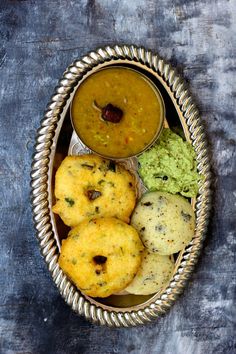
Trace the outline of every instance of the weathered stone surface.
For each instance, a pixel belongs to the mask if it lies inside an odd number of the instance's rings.
[[[234,0],[201,0],[197,1],[171,0],[138,0],[132,1],[80,0],[41,1],[29,0],[0,1],[0,96],[1,100],[0,111],[1,126],[0,135],[0,178],[1,197],[0,206],[1,230],[0,267],[1,306],[0,313],[1,353],[8,353],[115,353],[136,353],[186,354],[215,353],[232,354],[236,352],[236,309],[235,305],[236,291],[235,265],[236,237],[236,119],[235,112],[236,62],[235,58],[236,42],[236,9]],[[215,175],[213,216],[202,255],[195,272],[184,293],[166,316],[148,326],[129,329],[111,329],[95,326],[78,317],[65,305],[52,281],[39,252],[31,217],[29,177],[35,134],[47,103],[59,78],[66,67],[76,58],[97,47],[116,43],[133,43],[151,48],[176,66],[189,83],[205,123],[212,149],[213,170]]]

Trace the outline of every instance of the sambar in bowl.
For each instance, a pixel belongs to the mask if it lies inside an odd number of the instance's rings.
[[[109,158],[119,159],[131,157],[141,153],[153,144],[160,133],[164,122],[165,110],[163,99],[157,87],[144,75],[133,69],[120,66],[112,66],[101,69],[87,77],[79,86],[74,95],[71,106],[71,117],[73,126],[75,131],[83,143],[94,152],[104,157]]]

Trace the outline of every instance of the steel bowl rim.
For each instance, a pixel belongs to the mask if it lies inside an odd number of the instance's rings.
[[[211,169],[207,143],[204,130],[200,120],[199,113],[184,81],[171,66],[157,55],[142,47],[121,45],[112,47],[108,46],[89,53],[80,60],[77,60],[67,68],[57,86],[46,111],[37,134],[31,172],[31,198],[34,222],[41,251],[54,281],[62,296],[75,312],[86,317],[90,321],[104,325],[119,327],[129,327],[144,324],[166,313],[182,292],[188,279],[191,275],[200,253],[207,229],[211,203]],[[48,171],[51,149],[55,141],[55,133],[61,114],[72,91],[80,77],[81,77],[95,66],[119,59],[123,59],[134,64],[138,63],[158,74],[172,94],[184,119],[185,125],[184,129],[188,134],[197,155],[198,169],[204,177],[197,200],[196,207],[197,224],[195,236],[193,240],[183,253],[181,260],[171,281],[163,293],[150,304],[143,309],[130,308],[130,311],[105,310],[89,301],[73,285],[59,267],[58,262],[58,250],[52,229],[51,218],[51,211],[49,207],[48,190],[50,177]]]

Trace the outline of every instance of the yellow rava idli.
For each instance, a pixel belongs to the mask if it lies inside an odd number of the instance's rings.
[[[100,219],[85,220],[70,231],[68,238],[62,241],[61,253],[59,259],[59,264],[62,269],[80,290],[92,297],[107,297],[114,293],[121,291],[132,281],[138,270],[141,263],[141,254],[144,248],[137,232],[133,227],[115,218],[98,218]]]
[[[155,293],[165,288],[165,287],[169,282],[174,269],[174,262],[171,256],[165,256],[149,252],[146,248],[142,255],[142,262],[140,267],[135,277],[125,290],[130,293],[137,295],[147,295]]]
[[[111,161],[92,154],[89,155],[67,156],[62,162],[56,173],[55,180],[55,191],[56,203],[52,209],[54,213],[59,214],[64,223],[73,228],[86,218],[103,217],[115,217],[126,222],[130,222],[130,216],[134,208],[136,200],[136,190],[134,177],[122,166]]]
[[[131,225],[137,229],[144,244],[150,252],[165,255],[169,255],[180,251],[190,242],[194,235],[195,223],[195,216],[191,205],[184,197],[177,195],[173,195],[169,193],[156,191],[144,194],[135,209],[132,216]]]

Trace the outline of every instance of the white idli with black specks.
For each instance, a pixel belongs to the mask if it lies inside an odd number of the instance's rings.
[[[156,191],[144,194],[135,209],[132,216],[131,224],[138,231],[143,242],[150,252],[164,255],[168,255],[179,252],[181,250],[190,242],[194,235],[195,223],[195,217],[193,209],[190,203],[183,197],[179,195],[173,195],[169,193]]]
[[[147,295],[155,293],[165,288],[169,282],[171,278],[174,268],[174,262],[171,256],[164,256],[156,254],[150,252],[146,249],[143,253],[142,258],[142,262],[140,267],[137,273],[132,282],[128,286],[125,290],[131,294],[140,295]]]

